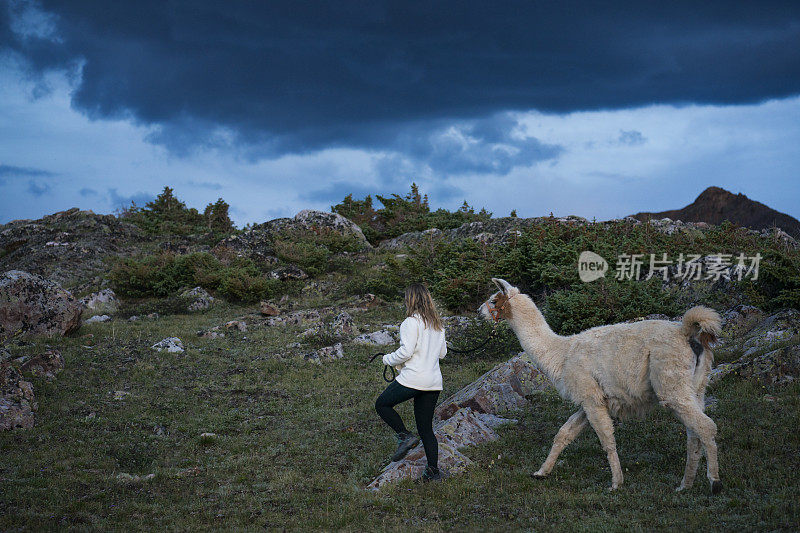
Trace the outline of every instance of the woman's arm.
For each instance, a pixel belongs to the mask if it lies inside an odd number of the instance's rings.
[[[412,357],[416,346],[419,333],[417,321],[413,317],[408,317],[402,323],[400,327],[400,339],[401,345],[397,350],[383,356],[383,363],[387,365],[396,366],[403,363]]]
[[[447,352],[447,344],[446,339],[443,339],[442,346],[442,347],[439,354],[439,359],[443,359],[445,356]]]

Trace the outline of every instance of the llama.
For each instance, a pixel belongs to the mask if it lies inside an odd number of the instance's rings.
[[[658,319],[596,327],[571,336],[561,336],[553,332],[532,299],[504,280],[493,278],[500,291],[491,296],[478,310],[485,318],[496,320],[505,319],[516,334],[523,348],[549,378],[562,397],[575,403],[580,407],[558,431],[548,456],[534,477],[543,478],[551,472],[560,453],[589,423],[597,434],[610,464],[612,475],[611,491],[617,489],[624,481],[614,439],[612,417],[641,416],[656,402],[672,410],[687,428],[687,463],[679,491],[691,488],[695,478],[703,447],[707,460],[707,474],[713,495],[723,489],[718,472],[716,436],[717,426],[704,412],[704,396],[713,357],[709,345],[716,340],[721,328],[721,317],[713,310],[700,306],[688,309],[680,324]]]

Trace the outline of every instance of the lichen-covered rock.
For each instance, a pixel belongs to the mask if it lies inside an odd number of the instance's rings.
[[[345,311],[342,311],[334,317],[331,326],[331,333],[338,338],[346,338],[358,333],[358,330],[351,315]]]
[[[234,320],[226,323],[224,327],[228,330],[234,330],[242,332],[247,332],[247,325],[245,321],[239,320]]]
[[[396,332],[384,329],[369,333],[365,333],[354,338],[353,341],[356,344],[375,346],[386,346],[395,344],[399,342],[399,336]]]
[[[789,345],[768,352],[758,356],[744,355],[734,363],[724,363],[719,365],[712,370],[709,381],[712,385],[730,374],[735,374],[741,377],[755,380],[765,385],[779,385],[792,382],[800,377],[800,345]]]
[[[526,405],[528,395],[551,386],[548,379],[521,353],[496,367],[440,404],[435,413],[434,431],[439,442],[439,465],[449,476],[463,471],[472,461],[459,450],[465,447],[491,441],[499,438],[494,428],[501,424],[514,423],[513,419],[502,418],[497,415],[516,411]],[[390,463],[384,470],[367,488],[371,490],[376,490],[388,483],[407,478],[414,478],[421,475],[426,465],[424,450],[420,444],[400,461]]]
[[[113,319],[108,315],[95,315],[84,321],[84,324],[100,323],[105,322],[111,321]]]
[[[469,408],[459,410],[446,420],[438,422],[434,428],[439,446],[439,468],[449,476],[463,472],[472,462],[460,449],[466,447],[496,440],[498,435],[493,428],[500,424],[514,422],[496,417],[485,417]],[[408,478],[415,479],[422,475],[427,463],[423,447],[420,443],[400,461],[392,462],[367,486],[367,490],[377,490],[387,484]]]
[[[100,315],[113,314],[118,310],[119,302],[113,290],[109,289],[104,289],[100,291],[92,294],[81,299],[81,303],[85,306],[84,316]]]
[[[30,372],[38,376],[42,376],[50,380],[54,379],[56,375],[64,369],[64,360],[60,350],[52,349],[26,359],[20,366],[20,371],[24,372]]]
[[[158,351],[165,351],[171,353],[180,353],[184,352],[184,348],[181,339],[174,337],[169,337],[171,338],[166,338],[153,345],[152,348]]]
[[[83,307],[69,292],[61,288],[57,283],[47,280],[40,276],[17,270],[13,270],[0,275],[0,340],[7,339],[18,331],[23,335],[43,334],[48,335],[62,335],[72,332],[80,326]]]
[[[516,356],[508,361],[497,366],[472,383],[441,403],[436,410],[436,416],[442,419],[446,419],[463,407],[470,407],[477,413],[500,414],[516,410],[527,404],[527,396],[539,391],[552,387],[549,380],[523,353]]]
[[[108,268],[105,258],[110,255],[119,256],[134,254],[139,250],[130,244],[148,239],[137,227],[113,215],[101,215],[74,208],[49,215],[37,220],[16,220],[0,226],[0,271],[15,269],[37,274],[63,285],[79,282],[107,272]]]
[[[343,347],[341,343],[337,343],[333,345],[321,348],[317,350],[304,354],[303,358],[308,361],[319,364],[340,359],[344,356]]]
[[[29,429],[33,427],[35,422],[35,412],[38,407],[35,398],[32,384],[22,379],[19,373],[8,361],[0,363],[0,430],[19,429]]]
[[[186,309],[191,312],[209,309],[213,304],[215,300],[206,290],[199,286],[181,293],[181,297],[187,299],[189,302]]]

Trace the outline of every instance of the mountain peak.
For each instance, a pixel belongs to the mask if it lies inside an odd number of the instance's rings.
[[[710,186],[701,193],[692,204],[680,209],[658,212],[644,212],[638,213],[632,216],[640,220],[669,218],[686,222],[704,222],[712,224],[719,224],[726,220],[753,229],[759,230],[776,226],[796,238],[800,238],[800,221],[788,215],[775,210],[740,193],[736,194],[717,186]]]

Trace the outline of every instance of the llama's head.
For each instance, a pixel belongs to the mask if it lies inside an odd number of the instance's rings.
[[[510,300],[514,296],[520,293],[519,289],[511,285],[505,280],[497,278],[491,278],[500,290],[495,293],[480,306],[478,310],[479,314],[487,320],[497,321],[503,318],[507,320],[512,318],[512,308]]]

